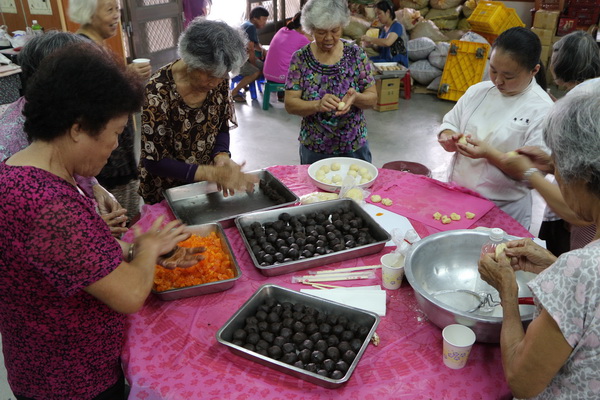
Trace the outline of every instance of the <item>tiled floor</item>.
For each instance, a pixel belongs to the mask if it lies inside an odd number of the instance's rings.
[[[386,162],[395,160],[414,161],[424,164],[432,170],[434,178],[445,180],[446,167],[450,157],[437,143],[435,132],[444,114],[451,109],[454,103],[441,100],[430,94],[414,94],[410,100],[400,99],[400,110],[381,113],[371,110],[366,111],[369,133],[369,140],[375,166],[380,167]],[[262,103],[256,100],[243,104],[236,104],[239,127],[231,132],[231,150],[236,161],[245,161],[248,171],[274,165],[299,164],[297,135],[299,130],[300,118],[288,114],[273,94],[271,98],[271,106],[268,111],[262,110]],[[6,381],[6,373],[0,361],[0,400],[14,399]],[[540,223],[542,204],[538,198],[534,203],[535,211],[532,232],[536,233]]]

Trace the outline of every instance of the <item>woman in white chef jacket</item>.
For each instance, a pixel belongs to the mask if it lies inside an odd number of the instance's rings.
[[[504,164],[511,151],[528,145],[544,147],[542,136],[543,121],[553,103],[545,89],[545,71],[540,61],[541,45],[538,36],[526,28],[512,28],[499,35],[492,47],[490,62],[490,81],[481,82],[470,87],[451,111],[446,114],[439,129],[438,141],[446,151],[455,153],[449,176],[450,180],[475,191],[489,199],[528,229],[531,221],[532,206],[531,193],[525,181],[518,180],[524,175],[515,172]]]

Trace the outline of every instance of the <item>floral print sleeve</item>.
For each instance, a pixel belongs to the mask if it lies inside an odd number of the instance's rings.
[[[361,93],[375,83],[373,75],[372,66],[365,53],[360,47],[348,42],[344,42],[343,55],[338,63],[331,65],[325,65],[318,62],[313,55],[309,44],[296,52],[292,58],[286,82],[286,90],[302,91],[301,99],[307,101],[320,100],[325,94],[330,93],[341,99],[351,87]],[[321,112],[302,118],[299,142],[314,152],[332,154],[340,154],[354,152],[364,146],[367,140],[367,127],[363,111],[357,107],[352,107],[349,113],[337,117],[334,112]]]
[[[600,241],[594,241],[584,248],[564,254],[550,267],[529,283],[539,305],[549,313],[556,322],[564,337],[573,349],[572,353],[545,390],[536,399],[583,399],[600,398],[600,332]]]

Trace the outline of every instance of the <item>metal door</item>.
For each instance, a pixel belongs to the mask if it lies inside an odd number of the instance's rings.
[[[176,59],[177,43],[183,28],[182,5],[180,0],[123,0],[125,4],[123,19],[124,27],[129,43],[131,58],[150,58],[153,71]]]

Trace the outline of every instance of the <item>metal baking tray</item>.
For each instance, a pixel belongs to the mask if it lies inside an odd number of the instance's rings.
[[[361,207],[355,201],[348,199],[333,200],[288,208],[284,211],[292,216],[297,216],[314,212],[329,212],[340,207],[349,207],[352,212],[363,219],[365,226],[369,228],[369,233],[377,242],[328,254],[282,263],[278,263],[267,266],[261,266],[253,252],[248,240],[245,235],[243,229],[255,222],[262,223],[276,221],[282,210],[271,210],[244,215],[236,218],[235,223],[242,237],[247,250],[255,266],[263,275],[270,276],[279,275],[359,257],[379,252],[391,238],[388,232],[384,229]]]
[[[215,231],[220,239],[224,252],[230,257],[234,271],[234,277],[230,279],[206,283],[204,284],[162,291],[151,290],[153,293],[162,300],[172,300],[207,294],[223,291],[230,289],[241,276],[242,274],[231,247],[222,227],[217,223],[213,223],[195,226],[189,226],[188,229],[191,233],[201,236],[206,236]]]
[[[338,388],[349,380],[351,376],[367,347],[380,321],[379,316],[372,312],[352,307],[346,305],[299,292],[272,284],[267,284],[260,287],[257,291],[219,330],[216,335],[217,341],[226,346],[234,353],[243,357],[279,371],[326,388]],[[278,303],[289,302],[293,304],[300,303],[314,308],[318,311],[347,317],[348,319],[368,328],[369,332],[355,358],[345,375],[340,380],[322,376],[268,357],[236,345],[232,343],[233,333],[236,329],[244,328],[246,318],[255,314],[259,307],[269,298],[274,298]]]
[[[235,195],[225,197],[217,188],[216,184],[207,182],[198,182],[168,189],[165,192],[165,196],[171,209],[176,217],[188,225],[197,225],[214,222],[220,222],[224,228],[233,226],[233,219],[241,214],[261,210],[266,210],[288,206],[299,202],[299,198],[267,170],[259,170],[248,172],[259,177],[267,187],[273,190],[283,198],[283,202],[278,202],[268,197],[257,182],[252,193],[248,193],[244,191],[236,191]]]

